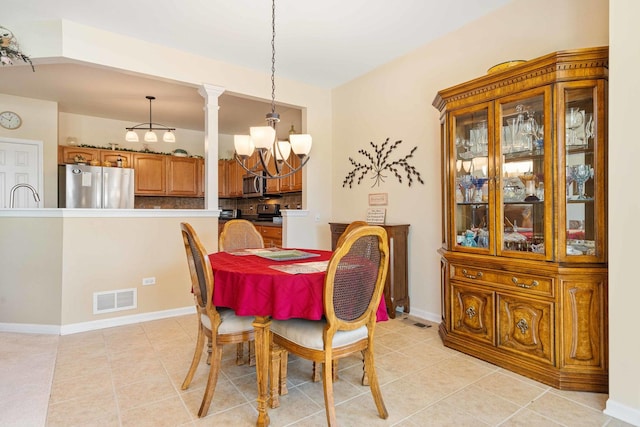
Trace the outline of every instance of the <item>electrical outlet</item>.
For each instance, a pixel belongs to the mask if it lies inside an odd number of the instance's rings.
[[[315,217],[315,221],[318,222],[320,221],[320,214],[316,214]]]
[[[156,279],[157,278],[153,277],[142,278],[142,285],[144,286],[148,285],[152,285],[156,284]]]

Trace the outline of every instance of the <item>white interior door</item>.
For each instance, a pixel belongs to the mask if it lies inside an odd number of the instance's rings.
[[[14,195],[14,208],[35,208],[44,206],[42,190],[43,186],[43,145],[42,141],[25,140],[0,137],[0,208],[10,208],[10,190],[17,184],[24,183],[32,185],[40,195],[41,201],[37,204],[30,190],[26,188],[18,188]]]

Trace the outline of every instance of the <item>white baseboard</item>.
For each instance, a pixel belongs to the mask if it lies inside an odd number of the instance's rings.
[[[607,401],[605,410],[603,412],[607,415],[631,424],[635,426],[640,426],[640,409],[627,406],[614,401],[610,397]]]
[[[410,313],[407,314],[412,317],[417,318],[438,324],[442,321],[441,315],[438,313],[433,313],[417,309],[411,308]],[[401,315],[406,313],[398,310],[396,315]]]
[[[0,332],[30,333],[37,334],[45,334],[64,335],[126,325],[191,314],[195,313],[195,306],[174,309],[116,317],[93,321],[64,325],[27,324],[17,323],[0,323]]]
[[[42,334],[59,335],[60,333],[61,326],[57,325],[37,324],[15,323],[0,323],[0,332],[20,333],[31,334]]]

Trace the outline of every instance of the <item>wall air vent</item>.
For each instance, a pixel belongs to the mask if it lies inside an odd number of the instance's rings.
[[[96,292],[93,295],[93,314],[98,314],[133,309],[137,308],[137,289],[133,288],[129,289],[125,289],[112,291]]]

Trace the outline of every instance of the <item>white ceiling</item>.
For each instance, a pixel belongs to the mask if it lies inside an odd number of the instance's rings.
[[[326,88],[336,87],[499,8],[512,0],[276,0],[276,75]],[[267,0],[111,0],[107,3],[103,0],[0,0],[4,27],[8,23],[63,19],[236,64],[268,73],[271,65],[271,3]],[[202,99],[194,88],[162,81],[73,64],[45,65],[36,63],[36,74],[25,67],[1,67],[0,72],[0,93],[57,101],[61,111],[140,122],[148,122],[148,95],[156,96],[153,106],[154,120],[170,126],[198,129],[203,127]],[[236,133],[234,125],[246,129],[248,112],[255,109],[261,123],[269,108],[263,104],[224,95],[220,102],[220,130],[224,133]],[[232,123],[239,110],[243,112],[242,124]]]

